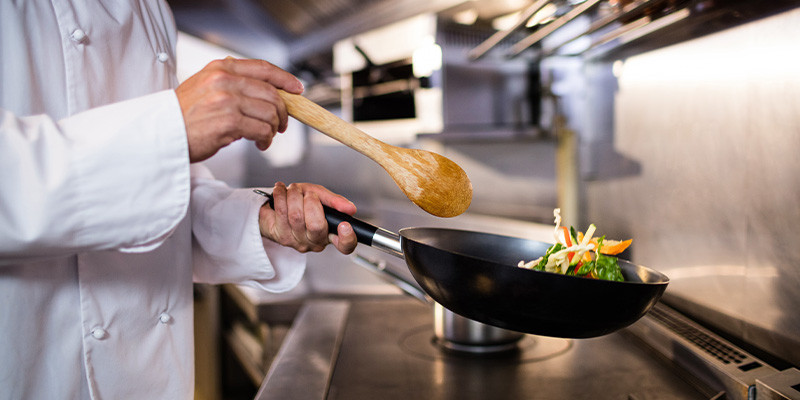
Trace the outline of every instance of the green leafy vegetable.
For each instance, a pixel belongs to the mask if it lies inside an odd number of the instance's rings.
[[[524,260],[519,262],[519,267],[554,273],[614,281],[625,281],[617,258],[613,256],[625,250],[630,245],[631,240],[622,241],[606,240],[604,236],[598,238],[593,236],[596,228],[593,223],[583,234],[570,225],[569,229],[560,226],[560,210],[556,209],[554,213],[556,225],[554,235],[557,243],[547,249],[545,255],[536,260],[525,262]]]
[[[545,267],[550,256],[552,254],[564,248],[564,246],[558,243],[548,249],[545,254],[535,266],[533,266],[533,269],[541,271],[545,271]]]

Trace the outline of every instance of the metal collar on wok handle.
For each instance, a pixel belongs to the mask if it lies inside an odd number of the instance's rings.
[[[382,228],[373,225],[327,206],[323,205],[324,212],[328,223],[329,233],[336,234],[339,223],[344,222],[348,222],[353,228],[359,242],[400,258],[404,258],[399,235]],[[272,195],[263,191],[255,188],[253,191],[258,194],[267,198],[267,203],[273,208],[273,200]]]
[[[404,258],[400,243],[400,236],[397,234],[379,227],[375,232],[373,237],[371,246],[375,248],[398,257]]]

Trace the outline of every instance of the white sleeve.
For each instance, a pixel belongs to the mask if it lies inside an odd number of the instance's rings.
[[[193,251],[194,281],[213,284],[228,283],[237,283],[273,292],[283,292],[294,288],[302,279],[306,265],[306,256],[294,249],[282,246],[261,237],[258,223],[259,209],[264,203],[264,198],[248,189],[232,189],[223,182],[215,180],[204,166],[195,164],[193,168],[191,210],[193,238]]]
[[[0,108],[0,265],[97,250],[116,249],[131,251],[143,251],[159,245],[176,227],[188,210],[190,187],[188,149],[183,118],[174,91],[169,90],[93,109],[56,121],[45,115],[20,117]]]

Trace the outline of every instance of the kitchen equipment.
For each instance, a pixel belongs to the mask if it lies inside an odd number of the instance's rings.
[[[438,303],[434,303],[433,311],[434,319],[434,333],[437,345],[446,350],[464,353],[481,354],[493,354],[516,350],[518,343],[525,335],[520,332],[500,328],[470,319],[457,314]]]
[[[453,217],[463,213],[469,207],[472,197],[472,185],[466,173],[457,164],[443,156],[424,150],[403,148],[390,145],[372,137],[311,101],[299,95],[292,94],[279,90],[279,94],[286,105],[291,116],[365,155],[383,167],[409,199],[428,213],[441,217]]]
[[[428,305],[432,305],[432,311],[434,323],[434,341],[440,348],[450,351],[475,354],[495,354],[515,350],[519,341],[524,337],[523,333],[509,330],[482,323],[459,315],[431,300],[417,284],[389,270],[385,261],[374,261],[357,254],[353,258],[357,264],[376,274],[386,281],[396,286],[409,295]]]
[[[456,313],[471,319],[501,328],[539,335],[570,338],[586,338],[604,335],[628,326],[643,316],[657,303],[670,280],[662,273],[619,259],[625,282],[589,279],[525,269],[516,266],[520,260],[533,260],[543,255],[551,244],[542,242],[486,233],[440,228],[401,228],[399,235],[325,206],[326,217],[332,234],[340,222],[350,222],[360,242],[404,259],[418,284],[437,302]]]
[[[658,272],[620,260],[620,265],[627,282],[615,282],[581,278],[524,269],[515,266],[518,261],[535,259],[543,255],[551,244],[485,233],[437,228],[405,228],[400,231],[401,251],[415,279],[434,300],[451,310],[466,317],[499,327],[538,335],[579,338],[593,337],[613,332],[638,320],[656,303],[667,286],[668,278]],[[385,237],[385,231],[376,230],[372,239],[362,239],[375,243],[375,237]]]

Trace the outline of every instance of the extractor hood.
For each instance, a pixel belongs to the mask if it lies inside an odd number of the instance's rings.
[[[180,30],[222,46],[228,47],[246,56],[266,58],[259,49],[257,40],[277,40],[286,46],[289,63],[295,64],[322,53],[330,53],[333,44],[341,39],[425,13],[434,13],[451,17],[462,10],[471,10],[478,21],[487,21],[499,16],[517,11],[527,6],[530,1],[524,0],[292,0],[167,0],[173,9]]]

